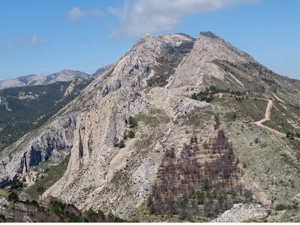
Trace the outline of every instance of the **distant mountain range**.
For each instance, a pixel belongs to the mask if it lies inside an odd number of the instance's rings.
[[[91,75],[80,71],[68,70],[63,70],[56,73],[54,73],[50,75],[31,75],[23,76],[15,78],[11,78],[0,81],[0,90],[3,89],[15,87],[31,86],[52,84],[57,82],[61,82],[70,81],[81,78],[86,78],[90,76],[96,76],[100,75],[108,69],[109,69],[111,65],[110,65],[99,68],[93,75]]]
[[[50,84],[61,81],[71,81],[75,79],[81,78],[85,78],[91,75],[79,71],[67,70],[62,70],[62,71],[49,75],[33,75],[23,76],[16,78],[11,78],[0,81],[0,89],[4,89],[14,87],[30,86]]]

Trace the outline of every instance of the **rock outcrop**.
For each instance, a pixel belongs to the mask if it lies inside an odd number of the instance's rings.
[[[217,218],[211,221],[211,222],[216,223],[230,223],[249,222],[260,222],[268,217],[270,213],[270,210],[265,208],[258,204],[235,204],[233,208],[224,212],[224,213]]]
[[[40,160],[46,160],[52,150],[73,146],[67,170],[62,178],[42,195],[43,199],[54,197],[59,199],[66,203],[73,204],[81,210],[86,210],[90,208],[126,218],[135,214],[136,209],[146,201],[151,192],[152,186],[162,159],[168,149],[175,148],[175,154],[180,154],[186,143],[190,143],[192,136],[196,135],[204,141],[210,142],[209,135],[214,132],[215,114],[215,105],[202,101],[191,100],[190,96],[218,82],[225,88],[234,87],[239,90],[264,90],[258,93],[268,97],[267,84],[262,80],[258,71],[270,73],[266,68],[261,66],[249,55],[237,49],[225,40],[210,32],[202,32],[197,39],[181,34],[167,34],[156,37],[146,35],[136,42],[132,47],[119,61],[112,65],[101,76],[97,76],[93,82],[73,101],[36,134],[30,133],[11,147],[8,154],[2,154],[1,179],[5,180],[19,173],[23,173]],[[267,210],[257,205],[237,205],[231,210],[215,221],[248,221],[265,218],[269,214]],[[128,123],[130,117],[134,117],[138,124],[133,130]],[[130,129],[136,133],[130,140],[125,133]],[[291,90],[296,90],[299,84],[292,84]],[[23,147],[26,151],[13,150]],[[125,145],[118,145],[119,141],[123,141]]]
[[[192,87],[196,88],[202,85],[205,80],[203,79],[210,79],[211,76],[224,80],[225,74],[223,69],[222,69],[214,63],[214,60],[227,61],[233,63],[254,63],[256,62],[251,56],[246,53],[241,51],[234,47],[228,42],[222,38],[210,32],[201,32],[197,40],[195,41],[194,46],[190,54],[189,54],[184,58],[176,69],[172,83],[176,87],[181,88],[188,87]]]
[[[78,113],[74,113],[66,116],[61,117],[51,122],[47,125],[35,131],[29,133],[24,136],[16,142],[2,151],[0,154],[1,159],[0,170],[0,177],[1,181],[5,181],[1,184],[5,184],[7,181],[12,179],[15,175],[21,176],[27,173],[31,168],[35,166],[41,161],[46,161],[50,156],[53,150],[59,150],[73,147],[73,131],[76,125],[76,117]]]

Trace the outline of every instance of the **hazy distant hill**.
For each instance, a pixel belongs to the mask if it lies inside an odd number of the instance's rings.
[[[37,128],[47,121],[52,116],[64,106],[76,97],[93,79],[91,76],[89,79],[77,79],[73,81],[61,81],[50,84],[30,86],[7,88],[0,91],[0,152],[6,147],[13,142],[29,131]]]
[[[91,75],[79,71],[67,70],[63,70],[61,71],[47,76],[45,75],[32,75],[24,76],[13,79],[7,79],[0,81],[0,89],[3,89],[13,87],[29,86],[40,85],[44,85],[53,83],[61,81],[71,81],[75,79],[81,78],[85,78]]]

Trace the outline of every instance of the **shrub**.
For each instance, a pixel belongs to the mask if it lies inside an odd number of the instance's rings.
[[[19,197],[15,192],[11,192],[8,196],[8,201],[15,202],[17,202],[19,199]]]
[[[128,132],[128,137],[130,138],[134,138],[135,136],[135,132],[131,130]]]
[[[23,183],[16,177],[15,177],[10,181],[10,185],[12,189],[18,189],[23,187]]]
[[[121,140],[118,145],[120,149],[121,148],[124,148],[125,146],[124,140]]]
[[[45,191],[45,187],[43,186],[38,186],[37,191],[39,193],[43,193]]]
[[[58,205],[54,205],[53,207],[52,205],[51,211],[57,215],[58,215],[62,212],[61,211]]]
[[[6,222],[6,217],[2,214],[0,214],[0,221],[2,222]]]
[[[279,205],[278,203],[275,207],[275,209],[279,211],[283,210],[287,208],[286,205],[285,205],[281,203]]]
[[[129,118],[129,124],[130,128],[136,127],[138,124],[137,120],[133,117],[131,115]]]

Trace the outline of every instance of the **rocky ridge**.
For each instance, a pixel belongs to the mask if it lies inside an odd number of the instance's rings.
[[[166,34],[156,37],[146,35],[136,42],[128,52],[105,72],[99,76],[73,101],[52,118],[53,124],[57,120],[67,121],[72,112],[72,129],[74,133],[68,140],[68,147],[72,146],[71,155],[67,170],[62,178],[42,195],[43,200],[54,197],[64,202],[72,204],[82,210],[92,209],[96,210],[100,209],[107,213],[111,212],[115,215],[125,218],[134,216],[137,209],[145,203],[151,192],[162,158],[166,153],[168,149],[175,149],[175,154],[180,155],[186,144],[190,142],[192,137],[196,136],[204,142],[211,140],[209,135],[214,132],[214,120],[216,112],[221,112],[227,107],[191,99],[191,95],[200,91],[209,90],[214,84],[228,91],[231,87],[236,91],[254,93],[265,98],[270,98],[276,90],[276,96],[289,102],[299,103],[299,95],[297,91],[300,86],[299,82],[291,82],[286,78],[282,78],[258,63],[250,56],[234,47],[230,43],[210,32],[201,32],[197,39],[181,34]],[[265,218],[267,211],[256,205],[236,205],[231,214],[227,213],[224,220],[240,220],[245,221]],[[20,151],[9,167],[10,178],[21,168],[23,156]],[[54,137],[64,137],[63,133],[65,128],[62,124],[54,128],[58,133],[50,133],[45,136],[50,140]],[[249,153],[253,147],[252,142],[237,150],[238,156],[242,156],[241,151]],[[26,136],[22,139],[41,141],[42,137],[32,133],[30,137]],[[135,128],[130,127],[129,117],[134,117],[138,124]],[[235,130],[229,130],[229,138],[241,135]],[[135,132],[134,136],[130,139],[125,135],[128,130]],[[255,177],[248,174],[246,169],[247,182],[251,183]],[[46,155],[47,151],[47,143],[43,149],[41,154]],[[125,142],[122,148],[115,144],[120,141]],[[242,132],[249,127],[242,124],[242,128],[238,127]],[[0,157],[5,160],[9,157],[7,152]],[[260,187],[260,192],[254,198],[266,193]],[[26,146],[28,152],[33,144]],[[23,143],[19,142],[10,151]],[[64,142],[66,138],[56,138]],[[245,215],[250,212],[251,218]],[[231,126],[231,122],[223,126]],[[32,158],[36,158],[36,154],[32,154]],[[237,121],[238,125],[245,122]],[[297,97],[292,98],[293,92]],[[9,176],[2,176],[3,180]],[[45,126],[44,131],[50,128]],[[53,143],[49,145],[60,146]],[[36,149],[40,147],[35,143]]]
[[[5,149],[0,153],[1,161],[1,168],[0,177],[3,186],[8,180],[10,180],[16,175],[20,176],[25,175],[31,168],[35,166],[41,161],[46,161],[51,155],[53,150],[60,150],[72,147],[73,135],[73,131],[76,125],[76,119],[77,113],[75,113],[59,118],[58,118],[47,125],[31,133],[27,134],[16,142]]]
[[[234,62],[238,61],[245,62],[254,61],[251,57],[238,51],[229,51],[228,44],[221,39],[209,38],[201,34],[197,40],[184,35],[176,34],[168,34],[155,37],[146,35],[142,38],[108,71],[101,76],[101,89],[92,96],[94,104],[85,112],[80,114],[77,120],[74,141],[68,168],[63,178],[44,193],[42,197],[52,196],[57,197],[65,201],[76,205],[79,209],[98,208],[107,211],[111,210],[113,214],[125,217],[132,215],[135,209],[144,202],[150,192],[162,156],[167,148],[175,146],[178,154],[190,137],[186,132],[195,132],[206,138],[213,126],[213,118],[212,109],[210,104],[194,101],[183,96],[182,92],[187,84],[179,71],[192,71],[184,77],[192,76],[199,79],[197,84],[201,86],[201,80],[204,74],[198,72],[193,75],[193,71],[210,70],[216,66],[206,66],[218,55],[210,55],[202,58],[203,64],[191,64],[189,58],[199,59],[204,49],[214,49],[218,46],[227,49],[226,60]],[[114,138],[122,139],[126,126],[127,117],[137,115],[153,117],[153,124],[141,123],[134,139],[125,142],[126,147],[122,149],[113,147]],[[166,69],[162,63],[162,57],[171,57],[177,49],[188,43],[193,43],[194,47],[189,51],[181,54],[183,60],[172,68]],[[157,75],[162,72],[173,74],[165,87],[147,87],[147,81],[153,74]],[[182,118],[200,113],[207,111],[207,116],[199,128],[193,124],[181,126]],[[95,80],[89,87],[94,87],[99,81]],[[178,86],[182,79],[183,88]],[[221,54],[218,50],[214,54]]]
[[[71,81],[75,79],[86,78],[91,76],[87,74],[79,71],[67,70],[63,70],[61,71],[47,76],[45,75],[32,75],[24,76],[13,79],[7,79],[0,81],[0,90],[3,89],[15,87],[29,86],[40,85],[52,84],[52,83],[64,81]]]
[[[235,204],[232,209],[226,211],[221,215],[217,218],[211,221],[211,222],[216,223],[233,223],[248,222],[255,221],[253,222],[261,221],[267,218],[270,212],[271,211],[257,204]]]

